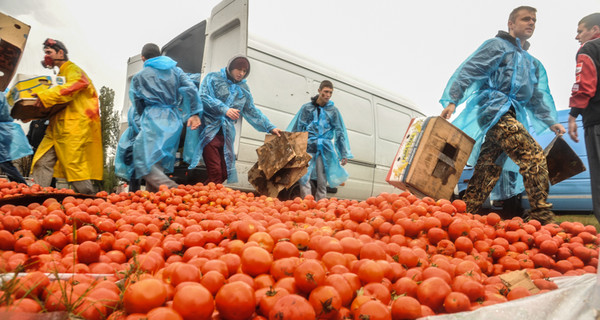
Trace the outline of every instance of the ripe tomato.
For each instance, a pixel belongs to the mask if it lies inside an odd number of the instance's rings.
[[[423,281],[417,289],[417,296],[420,303],[429,307],[435,311],[441,311],[443,304],[445,298],[451,291],[450,285],[446,281],[441,278],[437,277],[433,277]]]
[[[211,319],[214,309],[214,304],[213,295],[203,286],[199,284],[191,284],[183,287],[177,290],[173,299],[173,309],[179,313],[185,320],[196,319],[202,320],[203,319]]]
[[[254,312],[256,304],[254,289],[246,283],[241,281],[235,281],[223,285],[215,297],[215,306],[221,316],[226,319],[237,320],[241,320],[248,319]]]
[[[391,309],[391,314],[393,319],[416,319],[422,317],[421,305],[418,300],[412,297],[408,296],[401,296],[392,302]]]
[[[167,290],[164,283],[158,279],[151,278],[147,279],[144,279],[131,285],[124,290],[123,303],[125,310],[129,313],[145,313],[156,307],[162,306],[167,301]]]
[[[315,311],[309,302],[304,297],[294,294],[289,294],[279,299],[275,304],[271,310],[269,314],[269,319],[303,320],[306,319],[315,319],[316,315]]]

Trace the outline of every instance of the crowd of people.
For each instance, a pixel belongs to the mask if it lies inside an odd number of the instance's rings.
[[[452,123],[476,140],[468,163],[475,164],[475,170],[464,197],[469,212],[477,212],[498,181],[510,187],[506,192],[508,196],[527,191],[530,204],[529,216],[544,223],[554,222],[554,215],[548,202],[548,170],[543,150],[527,130],[531,125],[538,134],[549,130],[561,135],[568,131],[557,121],[555,104],[549,90],[547,74],[541,62],[527,52],[536,24],[536,8],[521,5],[511,12],[508,19],[508,32],[500,30],[495,37],[486,41],[460,65],[449,81],[440,101],[444,108],[440,115],[449,120],[458,105],[465,103],[465,107]],[[164,173],[173,172],[176,154],[185,129],[183,158],[191,170],[203,161],[207,171],[206,183],[237,182],[234,145],[236,132],[235,124],[243,118],[258,131],[280,135],[281,131],[256,107],[246,80],[251,70],[250,61],[243,55],[234,56],[222,70],[205,75],[199,86],[168,57],[162,56],[158,46],[150,43],[142,48],[143,69],[132,78],[129,95],[131,103],[128,115],[128,128],[121,136],[117,149],[115,168],[117,175],[130,182],[130,190],[140,189],[140,179],[145,180],[147,191],[157,191],[161,185],[174,188],[177,184]],[[91,180],[102,180],[102,145],[97,91],[84,71],[69,60],[67,48],[59,40],[47,39],[44,43],[44,67],[60,69],[58,75],[65,77],[66,83],[38,93],[36,104],[40,107],[50,107],[56,104],[68,104],[65,109],[48,119],[44,137],[33,155],[32,174],[34,183],[49,187],[53,177],[65,178],[78,193],[94,193]],[[336,187],[348,179],[348,173],[343,167],[352,156],[346,128],[341,113],[331,99],[334,89],[332,81],[323,80],[313,98],[301,107],[286,130],[308,132],[308,153],[312,156],[307,174],[300,179],[301,197],[313,193],[317,200],[326,197],[326,186]],[[576,39],[582,44],[577,54],[576,80],[572,90],[568,133],[574,141],[578,141],[576,118],[582,115],[591,180],[594,213],[600,221],[600,69],[600,12],[585,17],[579,21]],[[10,179],[22,183],[26,182],[10,161],[33,153],[22,130],[10,117],[6,100],[3,96],[0,100],[0,166]],[[316,189],[311,181],[316,179]]]

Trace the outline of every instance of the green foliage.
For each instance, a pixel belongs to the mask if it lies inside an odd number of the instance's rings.
[[[99,185],[100,189],[111,193],[117,185],[119,181],[114,172],[114,159],[119,136],[119,125],[120,117],[119,112],[114,110],[114,99],[115,91],[103,85],[100,90],[99,100],[100,108],[100,113],[102,132],[103,154],[104,171],[103,180]]]

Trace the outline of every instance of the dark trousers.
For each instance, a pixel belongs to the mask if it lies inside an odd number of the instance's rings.
[[[494,163],[504,151],[520,168],[520,173],[523,177],[525,187],[529,200],[531,208],[529,212],[531,218],[539,220],[543,224],[554,221],[554,215],[550,209],[552,205],[546,202],[548,195],[549,188],[548,171],[545,157],[542,148],[531,136],[522,124],[516,120],[513,112],[508,112],[501,117],[497,124],[490,129],[487,133],[476,164],[472,178],[469,182],[464,198],[468,212],[474,213],[479,210],[483,202],[489,195],[499,178],[502,168]]]
[[[208,176],[205,184],[212,182],[219,184],[224,182],[227,178],[227,168],[224,156],[224,138],[223,133],[219,132],[212,141],[211,141],[204,147],[203,154],[203,158],[207,171]]]
[[[26,182],[22,175],[12,163],[11,161],[7,161],[5,162],[1,162],[0,165],[0,169],[5,172],[6,175],[10,181],[14,181],[20,183],[26,184]]]
[[[600,220],[600,125],[593,125],[595,126],[588,127],[584,129],[585,142],[586,146],[589,167],[591,187],[593,210],[593,212],[599,222]]]

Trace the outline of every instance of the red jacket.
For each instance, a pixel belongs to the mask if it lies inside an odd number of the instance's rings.
[[[583,44],[577,53],[576,78],[573,87],[569,105],[571,108],[570,115],[576,117],[581,114],[583,118],[583,126],[587,127],[600,124],[600,91],[598,88],[600,81],[600,35]]]

